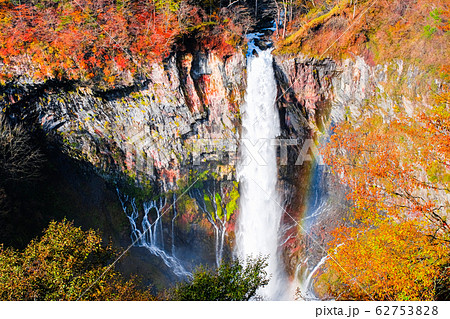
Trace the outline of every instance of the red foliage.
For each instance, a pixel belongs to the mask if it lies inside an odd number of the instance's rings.
[[[194,7],[183,1],[177,2],[179,7],[171,7],[172,2],[163,8],[156,8],[154,2],[146,2],[131,0],[118,4],[112,0],[71,0],[58,2],[39,0],[16,6],[9,0],[0,0],[0,81],[4,82],[12,77],[22,75],[25,69],[36,79],[43,80],[50,78],[66,78],[85,81],[93,81],[101,86],[113,86],[119,84],[127,84],[123,82],[139,72],[144,75],[152,62],[159,61],[169,55],[177,39],[186,34],[195,34],[194,38],[202,49],[218,51],[223,56],[230,54],[235,48],[236,40],[242,33],[242,26],[214,13],[208,16],[200,8]],[[209,36],[203,36],[206,30]]]
[[[13,5],[10,1],[0,0],[0,60],[3,64],[0,76],[2,81],[21,74],[20,69],[30,70],[31,75],[40,80],[54,77],[87,80],[92,78],[101,83],[110,85],[119,83],[126,71],[134,75],[139,70],[144,73],[149,63],[167,56],[172,46],[174,39],[180,32],[180,24],[175,13],[168,11],[160,12],[156,10],[151,2],[130,1],[119,7],[113,0],[91,0],[77,1],[73,0],[49,4],[42,0],[35,5],[31,4]]]

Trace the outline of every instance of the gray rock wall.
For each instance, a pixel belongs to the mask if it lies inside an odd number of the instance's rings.
[[[230,143],[229,147],[236,149],[238,139],[239,115],[239,106],[242,102],[245,88],[245,56],[240,52],[222,62],[214,53],[199,52],[193,55],[189,53],[175,55],[163,64],[153,64],[146,83],[137,87],[113,90],[108,92],[97,92],[85,87],[77,87],[53,89],[49,87],[36,92],[33,88],[15,92],[9,90],[3,98],[4,107],[14,110],[15,117],[21,117],[33,115],[48,134],[58,136],[65,151],[73,156],[86,160],[107,174],[121,171],[134,178],[158,181],[163,190],[174,188],[182,169],[187,170],[193,165],[193,157],[200,157],[200,161],[209,158],[215,159],[217,151],[204,148],[194,153],[199,140],[222,139]],[[228,175],[233,170],[226,170]]]

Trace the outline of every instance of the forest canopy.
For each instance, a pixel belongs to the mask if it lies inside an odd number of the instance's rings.
[[[88,83],[94,83],[103,87],[129,84],[151,71],[151,64],[166,58],[175,50],[188,50],[192,44],[196,48],[213,49],[223,56],[235,50],[237,45],[242,45],[242,36],[250,28],[253,21],[246,9],[238,5],[222,8],[218,4],[177,0],[142,1],[136,0],[101,0],[97,1],[89,0],[36,0],[28,1],[0,0],[0,79],[3,83],[24,74],[36,80],[57,79],[79,80]]]

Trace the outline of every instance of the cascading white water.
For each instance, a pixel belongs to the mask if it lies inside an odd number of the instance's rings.
[[[175,219],[177,218],[178,214],[177,209],[176,211],[176,206],[174,203],[173,208],[173,213],[174,211],[173,217],[171,221],[171,246],[172,244],[171,250],[172,256],[175,257]],[[175,204],[177,200],[176,198],[176,194],[174,194],[174,202]]]
[[[172,234],[172,256],[164,250],[164,242],[161,211],[162,207],[166,206],[165,198],[163,203],[162,198],[160,198],[159,206],[156,200],[151,200],[143,203],[144,215],[142,219],[142,231],[138,228],[137,221],[139,218],[139,211],[134,198],[130,200],[128,196],[121,194],[117,188],[117,192],[123,209],[131,225],[131,237],[134,246],[146,248],[150,253],[162,259],[166,266],[170,268],[176,276],[182,279],[192,278],[192,274],[184,268],[180,261],[175,257],[173,253],[175,249],[173,242],[174,235]],[[149,214],[152,209],[154,209],[156,213],[156,220],[151,224],[149,220]],[[174,231],[173,222],[176,216],[172,220],[172,233]],[[132,209],[128,209],[130,205]]]
[[[215,200],[211,200],[212,209],[210,212],[208,209],[205,200],[205,195],[212,199],[214,198],[215,191],[211,192],[211,191],[207,189],[203,190],[197,188],[190,190],[189,194],[191,198],[195,199],[197,204],[199,208],[205,215],[207,219],[210,223],[214,229],[215,245],[215,255],[217,268],[221,266],[224,248],[227,220],[226,211],[221,218],[218,213],[218,208]]]
[[[302,298],[306,300],[320,300],[315,296],[314,292],[314,289],[312,285],[313,283],[314,275],[320,268],[325,262],[328,258],[328,255],[323,257],[322,258],[311,271],[308,271],[304,272],[304,278],[302,278],[300,286],[298,287],[300,290]]]
[[[244,258],[251,256],[255,257],[259,255],[268,256],[268,266],[267,271],[271,276],[270,284],[259,292],[265,298],[273,300],[284,298],[285,290],[284,282],[285,278],[279,255],[279,231],[282,213],[282,209],[280,205],[280,197],[276,190],[277,182],[277,175],[276,147],[272,142],[280,133],[279,116],[275,104],[277,90],[273,67],[273,58],[270,50],[262,51],[255,47],[259,56],[249,56],[247,64],[247,89],[244,106],[241,108],[242,114],[241,160],[237,168],[238,177],[240,184],[240,213],[237,226],[237,253],[239,257]]]

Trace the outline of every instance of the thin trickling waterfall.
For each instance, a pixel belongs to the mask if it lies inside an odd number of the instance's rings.
[[[304,236],[309,237],[316,248],[322,248],[315,238],[312,232],[313,227],[323,218],[327,216],[333,209],[333,204],[329,200],[329,198],[325,176],[326,171],[326,167],[320,164],[320,161],[313,164],[313,170],[310,183],[312,188],[309,193],[307,199],[308,207],[305,214],[306,215],[302,220]],[[307,261],[308,259],[298,265],[296,273],[296,277],[293,284],[296,288],[300,290],[301,298],[308,300],[318,300],[318,298],[315,294],[314,288],[315,276],[320,268],[321,268],[328,258],[328,256],[324,256],[315,264]],[[298,270],[302,270],[299,275]],[[309,254],[307,250],[305,254]]]
[[[282,213],[282,208],[280,204],[280,197],[276,190],[277,182],[277,171],[276,150],[273,141],[280,133],[279,118],[275,103],[277,90],[273,67],[273,59],[270,50],[262,51],[255,47],[258,52],[258,56],[249,56],[247,64],[247,89],[244,106],[242,108],[242,126],[241,159],[237,169],[240,186],[240,213],[237,226],[237,255],[242,258],[249,256],[257,257],[258,255],[269,256],[267,272],[272,275],[269,285],[260,292],[262,296],[268,299],[283,299],[285,294],[284,272],[278,249],[279,245],[279,231]]]
[[[313,283],[314,276],[315,274],[325,262],[328,258],[328,256],[324,256],[316,265],[311,271],[305,271],[299,287],[301,294],[302,298],[306,300],[319,300],[316,296],[314,292]]]
[[[182,279],[191,278],[192,274],[186,270],[178,259],[173,254],[171,255],[164,250],[164,242],[161,211],[164,206],[166,206],[166,199],[160,198],[159,203],[155,200],[151,200],[143,203],[143,208],[144,214],[141,225],[142,230],[138,227],[137,222],[139,218],[139,211],[134,198],[130,199],[127,195],[121,194],[117,188],[117,192],[123,209],[131,225],[131,238],[134,246],[146,248],[150,253],[162,259],[166,266],[170,268],[176,276]],[[156,213],[156,218],[151,224],[149,214],[153,209]],[[174,251],[173,242],[173,237],[172,240],[172,252]],[[173,223],[172,225],[172,232],[173,230]]]
[[[212,192],[206,188],[205,190],[195,189],[190,190],[189,194],[191,198],[195,199],[198,206],[214,229],[215,247],[215,252],[216,266],[218,267],[221,265],[222,261],[224,246],[226,229],[227,221],[227,216],[226,210],[221,218],[218,213],[218,208],[216,203],[214,199],[215,197],[215,187]],[[205,200],[208,195],[212,207],[208,210]]]
[[[173,208],[173,217],[171,221],[171,246],[172,244],[171,252],[173,257],[175,257],[175,219],[176,219],[178,215],[177,213],[176,206],[174,203]],[[175,204],[177,200],[176,198],[176,194],[174,194],[174,202]]]

